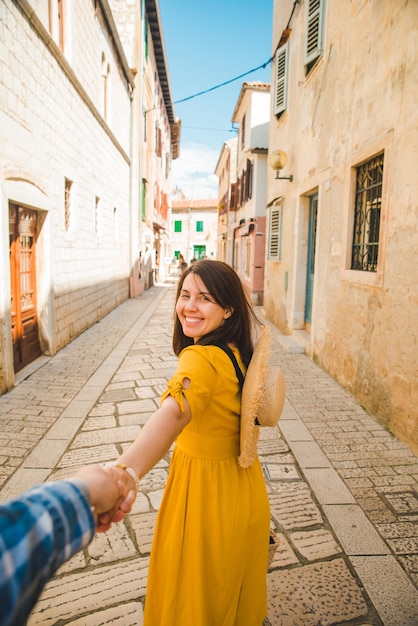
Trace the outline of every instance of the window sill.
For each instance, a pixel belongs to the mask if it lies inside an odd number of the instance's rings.
[[[356,283],[362,285],[370,286],[375,287],[383,287],[383,276],[382,272],[372,272],[353,270],[349,270],[347,269],[343,271],[343,280],[346,280],[347,282]]]

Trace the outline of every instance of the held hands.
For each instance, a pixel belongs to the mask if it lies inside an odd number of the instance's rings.
[[[136,498],[137,488],[136,484],[132,476],[125,470],[114,466],[102,467],[98,465],[94,465],[85,467],[78,472],[75,477],[84,481],[89,489],[90,497],[90,503],[92,507],[96,522],[96,532],[104,532],[108,530],[113,522],[121,521],[126,513],[129,513]]]

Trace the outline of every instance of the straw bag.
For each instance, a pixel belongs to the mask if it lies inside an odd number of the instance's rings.
[[[234,366],[241,389],[242,391],[244,384],[244,377],[233,352],[227,345],[215,344],[220,348],[228,355]],[[279,539],[275,532],[270,528],[267,571],[269,569],[273,560],[276,551],[278,547]],[[280,395],[284,395],[284,382],[280,382]],[[279,405],[281,405],[278,413],[277,420],[280,416],[282,408],[282,402],[280,399]],[[247,467],[247,463],[243,464],[239,463],[241,467]],[[274,383],[276,378],[275,372],[273,375]],[[276,395],[279,393],[279,388],[277,388]],[[274,424],[266,424],[270,426]],[[257,420],[257,425],[260,425]],[[255,460],[252,457],[251,461]],[[269,380],[272,380],[271,376]]]

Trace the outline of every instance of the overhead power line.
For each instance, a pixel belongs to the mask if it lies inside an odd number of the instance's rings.
[[[172,104],[178,104],[195,98],[205,94],[222,87],[242,78],[258,70],[263,69],[269,64],[270,64],[274,57],[271,57],[270,59],[261,65],[229,80],[224,82],[205,90],[184,98],[176,101]]]

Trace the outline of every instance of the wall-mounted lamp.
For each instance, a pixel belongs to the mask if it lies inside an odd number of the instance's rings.
[[[293,175],[285,176],[280,176],[280,172],[285,166],[287,162],[287,155],[284,151],[280,150],[275,150],[270,154],[269,159],[269,164],[272,169],[276,171],[276,179],[286,179],[292,182],[293,180]]]

